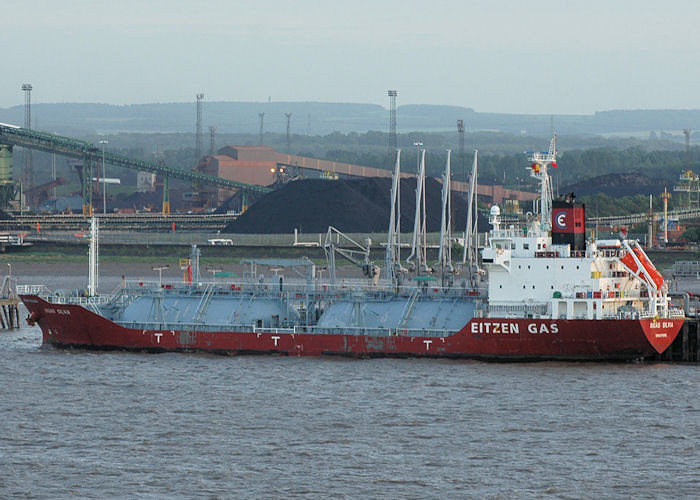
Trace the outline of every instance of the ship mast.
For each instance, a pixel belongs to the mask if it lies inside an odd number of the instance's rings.
[[[99,231],[98,226],[98,219],[94,215],[91,219],[91,223],[89,247],[89,264],[88,287],[88,296],[94,296],[97,294],[98,280],[98,254],[99,248],[98,235]]]
[[[445,286],[452,280],[447,278],[453,274],[451,247],[452,243],[451,224],[451,166],[450,164],[451,150],[447,150],[447,158],[445,170],[443,175],[442,196],[442,204],[441,223],[439,253],[438,258],[442,276],[442,285]]]
[[[406,260],[413,268],[413,258],[416,257],[415,268],[416,273],[419,277],[422,273],[427,273],[426,242],[425,192],[425,149],[420,149],[420,161],[417,176],[416,200],[413,239],[411,253]]]
[[[397,150],[395,167],[392,180],[390,221],[389,226],[385,258],[386,274],[392,285],[396,286],[400,285],[401,272],[400,261],[400,163],[401,149]]]
[[[478,218],[477,205],[477,190],[478,150],[475,150],[472,171],[470,175],[470,182],[468,196],[467,218],[462,263],[466,268],[468,282],[471,288],[475,288],[477,284],[478,270],[478,260],[477,245],[478,229],[477,222]]]
[[[540,230],[547,231],[551,230],[552,200],[552,192],[551,179],[548,173],[548,167],[551,165],[556,168],[556,157],[557,153],[556,148],[556,141],[557,137],[555,133],[550,141],[549,151],[545,152],[529,152],[530,156],[530,161],[532,162],[530,175],[539,181],[541,186],[540,201]]]

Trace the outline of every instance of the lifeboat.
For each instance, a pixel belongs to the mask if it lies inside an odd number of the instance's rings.
[[[633,248],[632,251],[644,268],[653,282],[657,290],[660,289],[664,282],[663,276],[659,273],[643,251],[639,248]],[[638,274],[639,268],[635,259],[631,252],[629,252],[619,260],[634,274]]]

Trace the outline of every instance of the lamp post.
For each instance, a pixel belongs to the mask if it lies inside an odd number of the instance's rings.
[[[416,142],[412,144],[417,147],[417,173],[420,169],[420,150],[423,146],[423,143],[421,142]]]
[[[103,200],[103,213],[106,214],[106,182],[105,159],[105,146],[109,142],[106,140],[100,140],[99,142],[102,146],[102,166]],[[99,178],[98,181],[99,183]]]
[[[424,147],[422,142],[414,142],[413,144],[416,148],[416,172],[417,174],[420,170],[420,148]]]

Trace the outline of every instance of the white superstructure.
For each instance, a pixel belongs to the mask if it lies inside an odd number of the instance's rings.
[[[577,248],[571,243],[553,243],[552,230],[573,229],[573,217],[567,208],[553,211],[551,199],[540,203],[541,213],[532,217],[523,225],[503,227],[498,206],[491,207],[490,222],[492,226],[487,245],[482,251],[482,263],[488,273],[488,306],[482,314],[492,317],[522,317],[561,319],[610,319],[677,316],[683,313],[670,307],[666,284],[636,241],[624,239],[582,241],[585,236],[585,224],[577,223],[576,232],[581,236],[581,244]],[[557,163],[554,139],[549,152],[532,154],[534,176],[543,183],[542,192],[546,197],[551,184],[547,170],[548,165]],[[582,205],[579,217],[584,220]],[[573,200],[570,210],[574,210]]]

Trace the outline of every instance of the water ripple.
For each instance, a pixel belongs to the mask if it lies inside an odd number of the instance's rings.
[[[262,357],[222,357],[206,355],[103,353],[41,349],[39,329],[24,327],[18,331],[0,334],[0,455],[0,496],[18,498],[184,497],[189,498],[368,498],[544,497],[565,498],[598,497],[695,497],[700,486],[697,452],[700,434],[699,370],[696,366],[540,363],[499,365],[463,361]]]

